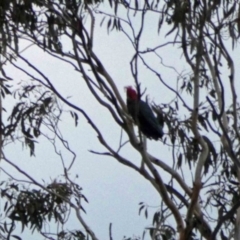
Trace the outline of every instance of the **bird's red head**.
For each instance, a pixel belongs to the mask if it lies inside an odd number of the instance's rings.
[[[125,87],[127,94],[127,98],[131,99],[132,100],[137,100],[138,99],[138,95],[136,91],[137,90],[135,90],[130,86],[126,87]]]

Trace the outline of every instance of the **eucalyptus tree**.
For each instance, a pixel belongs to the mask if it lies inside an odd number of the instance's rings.
[[[239,128],[239,106],[236,82],[238,73],[236,51],[240,32],[240,6],[238,1],[171,0],[161,1],[122,1],[32,0],[5,0],[0,2],[1,44],[2,99],[7,94],[11,95],[8,74],[5,70],[5,63],[21,71],[32,80],[32,84],[22,87],[18,96],[17,102],[8,120],[2,120],[2,146],[12,138],[19,127],[26,143],[30,150],[30,154],[34,154],[35,140],[43,133],[43,125],[54,126],[53,131],[61,139],[57,129],[62,112],[59,102],[68,106],[77,124],[79,113],[89,122],[89,130],[96,132],[96,142],[105,148],[104,152],[91,151],[95,154],[111,157],[119,163],[133,170],[149,182],[159,195],[159,210],[153,215],[153,226],[147,229],[153,239],[235,239],[240,238],[239,219],[239,169],[240,165],[239,154],[240,139]],[[58,239],[84,239],[86,234],[93,239],[98,239],[93,230],[88,226],[82,217],[80,199],[84,197],[79,186],[69,178],[69,171],[65,168],[65,184],[54,182],[45,186],[27,176],[32,183],[38,186],[38,190],[20,191],[16,183],[2,190],[2,196],[7,199],[5,211],[13,226],[19,220],[24,228],[31,222],[31,227],[41,232],[43,223],[54,216],[55,220],[63,224],[61,216],[65,214],[63,205],[75,210],[77,218],[84,228],[85,232],[58,232]],[[171,149],[171,157],[153,154],[147,147],[152,144],[133,123],[118,83],[111,74],[103,57],[96,52],[99,41],[98,35],[100,28],[108,31],[109,36],[104,41],[112,41],[111,36],[120,35],[128,42],[131,48],[131,58],[126,47],[125,61],[130,63],[128,70],[132,77],[128,82],[135,86],[139,96],[143,97],[146,91],[151,95],[146,87],[152,84],[142,76],[146,73],[157,83],[160,90],[172,97],[170,102],[148,102],[164,124],[164,135],[159,143],[160,149]],[[38,65],[31,62],[24,54],[23,48],[20,48],[22,41],[43,51],[53,58],[61,61],[71,67],[72,71],[77,71],[97,103],[108,112],[113,126],[122,130],[118,148],[107,139],[107,135],[81,106],[73,103],[56,88],[53,80],[44,73]],[[39,85],[45,90],[38,90],[38,99],[29,105],[21,99],[35,92]],[[130,148],[139,154],[138,164],[123,153],[125,148]],[[14,230],[1,227],[2,235],[12,235]],[[43,204],[34,207],[33,200],[39,198]],[[141,202],[139,211],[145,210],[147,216],[147,205]],[[2,159],[12,164],[4,153],[3,147]],[[118,59],[115,48],[110,53]],[[171,71],[171,81],[164,71]],[[186,174],[191,175],[191,180],[186,180]],[[27,175],[16,165],[20,173]],[[163,177],[163,173],[169,176],[167,180]],[[24,68],[19,62],[25,63]]]

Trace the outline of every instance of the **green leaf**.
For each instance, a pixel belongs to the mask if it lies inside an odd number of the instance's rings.
[[[12,235],[10,236],[16,239],[21,240],[23,239],[16,235]]]

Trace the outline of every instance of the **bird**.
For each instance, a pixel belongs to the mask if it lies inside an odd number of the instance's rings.
[[[151,108],[149,107],[148,103],[140,99],[135,89],[134,89],[130,86],[129,86],[124,89],[126,89],[127,99],[127,108],[129,113],[133,119],[136,125],[137,124],[138,125],[140,130],[147,138],[156,140],[160,139],[164,135],[163,130],[163,125],[160,124],[154,114]]]

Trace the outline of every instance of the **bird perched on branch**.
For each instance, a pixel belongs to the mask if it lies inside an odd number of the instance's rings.
[[[152,110],[147,103],[141,100],[136,91],[136,90],[129,86],[130,87],[126,87],[127,99],[127,108],[129,113],[132,117],[134,121],[139,127],[140,131],[148,138],[152,139],[157,140],[163,136],[163,126],[159,123],[157,119],[154,115]]]

